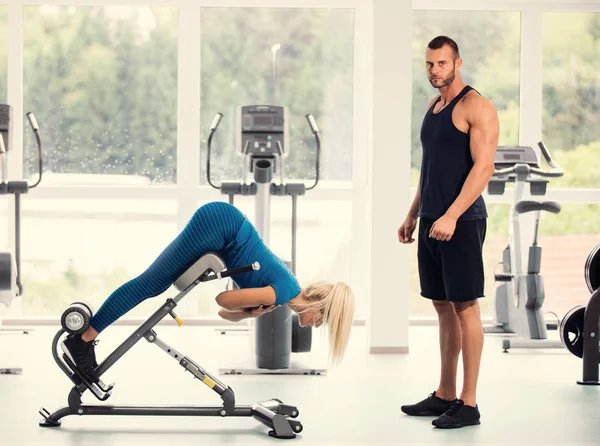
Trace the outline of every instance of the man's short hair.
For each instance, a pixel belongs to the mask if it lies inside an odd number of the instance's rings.
[[[455,60],[456,59],[460,58],[459,48],[457,44],[454,40],[449,37],[441,35],[443,36],[438,36],[429,42],[428,48],[434,50],[439,49],[446,45],[450,46],[454,53]]]

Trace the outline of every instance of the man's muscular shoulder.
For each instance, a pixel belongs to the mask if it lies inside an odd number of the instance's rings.
[[[490,100],[471,89],[461,100],[459,105],[461,114],[467,122],[472,123],[476,118],[482,114],[487,114],[491,112],[495,112],[495,108]]]

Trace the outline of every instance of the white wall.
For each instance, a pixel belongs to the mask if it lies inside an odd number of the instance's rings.
[[[412,7],[410,2],[395,0],[374,0],[372,14],[372,113],[370,147],[369,189],[370,207],[368,215],[370,232],[370,316],[368,320],[369,348],[370,353],[408,353],[409,279],[409,263],[408,248],[397,241],[397,230],[409,208],[412,68],[411,50],[412,34]]]

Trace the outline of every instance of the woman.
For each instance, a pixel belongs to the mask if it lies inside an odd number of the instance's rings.
[[[329,326],[330,356],[338,363],[343,357],[350,333],[354,314],[354,297],[350,288],[343,282],[312,284],[303,289],[289,269],[264,243],[253,226],[236,207],[224,202],[212,202],[199,208],[181,233],[158,257],[144,273],[124,284],[111,294],[91,319],[89,328],[81,335],[69,335],[60,346],[89,380],[98,383],[99,377],[95,369],[98,365],[95,356],[96,339],[102,331],[145,299],[162,294],[194,263],[207,252],[215,252],[222,258],[227,268],[231,269],[259,261],[260,269],[231,277],[239,289],[224,291],[215,298],[220,308],[219,315],[224,319],[236,322],[246,318],[258,317],[280,305],[287,304],[292,311],[298,313],[300,325],[319,327],[322,323]]]

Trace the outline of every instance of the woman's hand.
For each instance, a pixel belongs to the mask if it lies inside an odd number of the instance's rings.
[[[247,310],[250,314],[251,317],[256,318],[262,315],[270,312],[274,310],[278,306],[274,305],[268,306],[261,305],[259,306],[254,308],[250,308]]]

